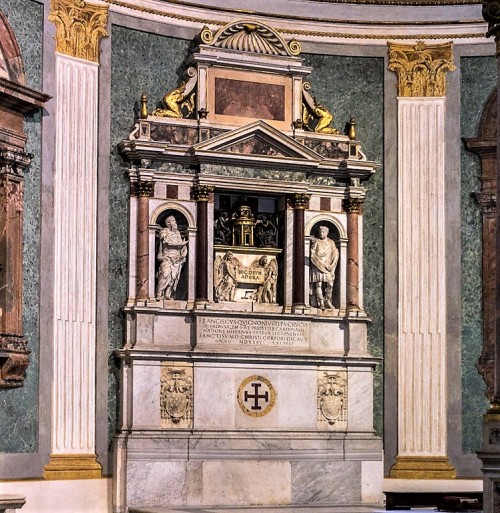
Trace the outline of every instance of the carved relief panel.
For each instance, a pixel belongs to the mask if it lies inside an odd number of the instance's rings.
[[[193,417],[193,368],[191,364],[176,362],[162,362],[160,380],[160,401],[161,423],[161,428],[188,428],[192,427]]]
[[[347,428],[347,413],[348,409],[347,396],[347,371],[342,371],[327,370],[318,372],[318,412],[317,421],[319,429],[334,430],[343,430]]]

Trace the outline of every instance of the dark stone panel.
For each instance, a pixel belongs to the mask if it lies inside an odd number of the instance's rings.
[[[128,217],[129,187],[126,168],[117,148],[117,144],[129,135],[138,111],[141,94],[147,94],[149,112],[158,106],[164,94],[179,84],[183,61],[188,53],[189,41],[129,29],[121,26],[113,25],[111,31],[111,136],[109,216],[109,325],[108,330],[110,355],[114,349],[122,346],[124,341],[124,318],[122,313],[127,297],[128,241]],[[110,436],[114,434],[116,421],[117,393],[116,370],[110,358],[109,398]]]
[[[384,58],[370,58],[304,54],[306,64],[313,67],[310,79],[313,94],[319,103],[324,105],[335,115],[334,126],[343,132],[346,124],[352,115],[356,120],[357,137],[361,142],[363,151],[369,160],[382,163],[383,159],[384,79]],[[368,332],[369,348],[373,356],[383,356],[384,327],[383,236],[383,212],[384,204],[383,195],[384,175],[383,168],[379,168],[366,184],[368,190],[364,210],[364,261],[364,307],[373,320]],[[375,426],[378,433],[383,431],[382,364],[376,368],[374,387]]]
[[[482,251],[482,228],[480,208],[472,194],[480,190],[481,165],[478,157],[467,151],[462,143],[461,162],[461,231],[462,307],[462,346],[461,355],[462,377],[462,419],[463,449],[464,453],[473,453],[480,448],[482,440],[482,416],[486,410],[488,404],[484,394],[486,386],[476,370],[475,365],[481,353],[482,345],[482,294],[481,273]],[[462,138],[477,137],[480,119],[488,98],[496,86],[497,67],[494,57],[469,57],[461,59],[461,134]]]
[[[24,333],[31,353],[25,383],[21,389],[0,390],[0,452],[13,453],[29,453],[36,452],[38,448],[38,386],[39,364],[39,323],[40,225],[40,182],[41,160],[41,115],[39,112],[25,117],[24,127],[28,136],[26,151],[34,155],[25,177],[24,203],[23,296],[23,321]],[[43,5],[27,0],[0,0],[0,8],[6,16],[16,36],[22,55],[27,85],[35,89],[41,90],[42,74]]]

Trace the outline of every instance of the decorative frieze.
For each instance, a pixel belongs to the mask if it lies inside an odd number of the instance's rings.
[[[81,0],[52,0],[48,19],[56,25],[56,52],[94,62],[99,62],[99,45],[101,38],[108,35],[106,30],[108,11],[108,5],[95,4]]]
[[[428,45],[420,41],[414,45],[405,45],[397,43],[388,43],[389,49],[389,70],[396,72],[398,79],[398,97],[438,97],[445,96],[446,90],[446,72],[454,70],[452,43],[436,45]]]

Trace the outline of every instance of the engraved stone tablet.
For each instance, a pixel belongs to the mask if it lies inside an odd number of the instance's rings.
[[[214,345],[251,346],[301,348],[308,348],[310,337],[310,322],[306,321],[266,319],[199,316],[196,323],[197,345]]]

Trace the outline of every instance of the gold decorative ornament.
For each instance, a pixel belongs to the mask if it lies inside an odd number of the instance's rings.
[[[348,124],[349,124],[348,135],[349,139],[351,140],[355,140],[356,138],[356,122],[354,117],[351,117]]]
[[[272,384],[267,378],[259,375],[253,375],[243,380],[238,389],[237,398],[240,409],[247,415],[253,417],[261,417],[266,415],[270,412],[274,405],[276,400],[276,393]]]
[[[142,94],[141,96],[140,113],[140,118],[143,119],[147,119],[148,115],[147,102],[147,96],[146,94]]]
[[[52,0],[48,19],[56,25],[56,52],[94,62],[99,62],[99,43],[101,38],[108,35],[106,29],[108,14],[108,6],[94,4],[81,0]]]
[[[304,126],[317,133],[332,134],[339,135],[340,131],[331,126],[334,120],[334,115],[325,107],[317,103],[315,98],[309,93],[311,86],[309,82],[304,82],[303,87],[303,106],[302,121]],[[317,123],[313,123],[315,119]]]
[[[195,69],[191,67],[186,70],[185,75],[189,80],[181,82],[181,85],[165,94],[162,100],[164,108],[155,109],[151,114],[151,116],[177,118],[186,118],[192,115],[195,109],[195,95],[194,90],[197,80],[197,73]]]
[[[438,97],[445,96],[446,90],[446,73],[456,69],[453,63],[453,48],[451,42],[439,45],[427,45],[422,40],[414,45],[404,45],[397,43],[388,43],[389,53],[389,70],[396,72],[398,79],[398,97]]]
[[[289,44],[283,38],[277,31],[266,25],[260,22],[243,20],[230,23],[220,29],[214,34],[205,26],[198,37],[203,43],[217,47],[222,48],[253,53],[272,55],[295,56],[299,55],[301,50],[300,44],[293,39]]]

